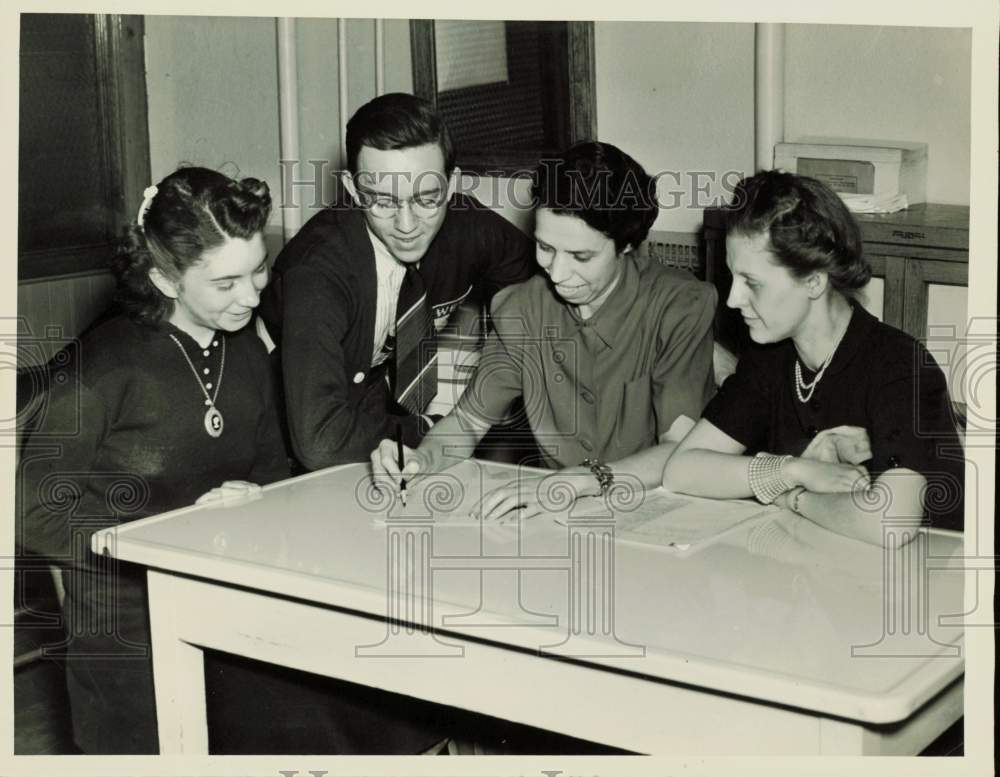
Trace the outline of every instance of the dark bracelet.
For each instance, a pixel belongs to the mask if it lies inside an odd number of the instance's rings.
[[[583,466],[588,467],[597,480],[600,490],[601,496],[606,495],[613,485],[614,477],[610,466],[597,459],[586,458],[582,463]]]

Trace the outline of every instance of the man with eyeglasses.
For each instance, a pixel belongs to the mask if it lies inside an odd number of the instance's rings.
[[[309,220],[276,258],[273,277],[262,298],[258,331],[275,342],[283,376],[287,422],[292,450],[305,469],[313,470],[337,464],[366,461],[379,440],[401,433],[404,443],[414,448],[431,423],[424,410],[433,390],[435,336],[463,301],[486,302],[498,288],[527,279],[535,269],[533,242],[508,221],[473,198],[456,192],[459,170],[455,167],[452,143],[442,119],[427,102],[409,94],[387,94],[361,107],[347,124],[347,169],[342,180],[351,201],[324,209]],[[212,748],[218,754],[276,753],[411,754],[434,748],[452,728],[442,707],[414,699],[271,667],[266,674],[257,670],[242,690],[247,702],[261,712]]]
[[[500,288],[529,278],[535,269],[533,244],[520,230],[470,196],[455,191],[460,175],[447,127],[430,103],[412,95],[397,93],[380,96],[360,108],[348,122],[346,140],[348,170],[342,179],[351,201],[347,207],[328,207],[313,217],[279,254],[260,311],[268,333],[278,346],[282,368],[288,429],[293,452],[305,469],[313,470],[336,464],[365,461],[381,439],[400,436],[408,446],[416,446],[433,421],[423,411],[436,390],[435,336],[463,301],[485,302]]]

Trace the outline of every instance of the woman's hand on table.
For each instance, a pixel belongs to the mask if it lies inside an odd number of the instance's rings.
[[[599,489],[590,470],[580,467],[543,475],[519,473],[516,479],[487,492],[471,515],[474,519],[487,521],[496,520],[502,522],[519,518],[527,519],[549,512],[556,508],[558,512],[570,506],[581,497],[599,494]]]
[[[870,485],[870,476],[864,467],[857,465],[820,461],[808,458],[793,458],[787,462],[782,471],[783,478],[793,486],[802,486],[808,491],[819,493],[846,493],[867,489]]]
[[[515,480],[493,489],[484,494],[478,506],[473,511],[471,516],[477,520],[504,522],[518,518],[530,518],[540,514],[544,511],[539,498],[539,493],[544,477],[519,475]]]
[[[261,493],[261,486],[251,482],[238,480],[224,482],[219,486],[202,495],[196,500],[195,505],[201,505],[216,502],[255,496]]]

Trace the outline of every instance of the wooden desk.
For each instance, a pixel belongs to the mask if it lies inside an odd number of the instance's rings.
[[[962,714],[961,537],[943,532],[924,533],[904,549],[888,552],[845,539],[774,507],[688,553],[614,539],[612,519],[564,513],[519,524],[481,528],[463,512],[485,488],[513,475],[513,468],[470,461],[451,469],[427,495],[442,512],[460,502],[463,506],[432,522],[417,492],[402,516],[370,490],[364,464],[335,468],[269,486],[260,499],[236,505],[184,509],[94,534],[93,549],[149,566],[149,592],[161,752],[206,753],[207,747],[201,648],[208,647],[443,703],[639,752],[685,754],[770,754],[917,753]]]

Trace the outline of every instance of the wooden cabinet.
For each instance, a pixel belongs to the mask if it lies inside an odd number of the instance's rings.
[[[966,206],[922,204],[895,214],[875,215],[869,214],[857,216],[863,234],[866,255],[881,268],[886,281],[885,322],[897,327],[920,339],[928,337],[928,313],[930,286],[937,285],[968,287],[968,232],[969,212]]]
[[[931,350],[948,376],[953,400],[965,400],[959,367],[964,362],[963,339],[967,314],[966,293],[968,282],[968,207],[925,203],[891,214],[866,214],[857,216],[863,235],[865,253],[873,266],[873,277],[881,280],[881,299],[869,299],[865,305],[885,322],[925,341],[936,337],[942,342],[951,337],[954,352],[945,358],[943,347]],[[744,325],[738,313],[724,307],[732,279],[725,264],[724,213],[721,209],[705,210],[704,227],[706,280],[715,284],[719,292],[720,303],[716,321],[716,334],[719,341],[737,353],[749,342]]]

